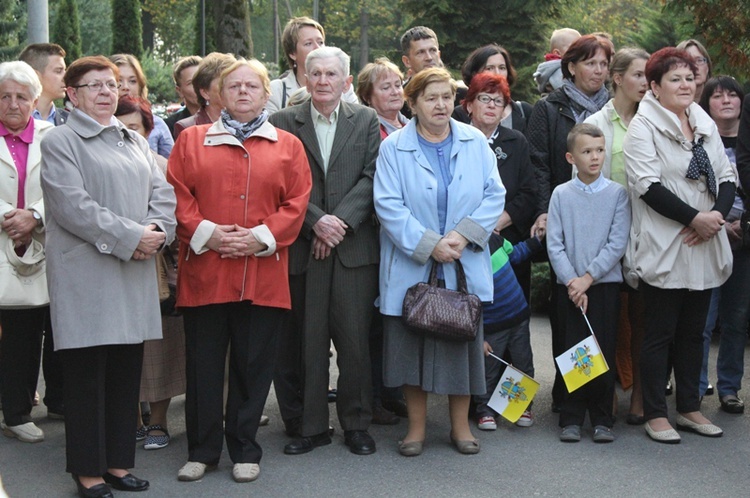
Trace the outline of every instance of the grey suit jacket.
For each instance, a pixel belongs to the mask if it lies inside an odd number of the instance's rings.
[[[299,105],[279,111],[268,118],[272,124],[297,136],[304,144],[312,173],[313,185],[305,220],[300,235],[290,249],[289,262],[289,273],[296,276],[305,272],[312,256],[313,225],[325,214],[332,214],[343,220],[349,227],[343,241],[333,250],[344,266],[350,268],[379,263],[378,234],[373,202],[373,180],[380,141],[379,122],[375,110],[359,105],[341,101],[338,121],[327,169],[324,175],[323,162],[311,114],[311,104],[309,98]]]

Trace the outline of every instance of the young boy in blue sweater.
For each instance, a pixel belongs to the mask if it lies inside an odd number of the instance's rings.
[[[473,401],[476,406],[477,423],[480,430],[496,430],[495,413],[487,404],[497,386],[505,366],[498,360],[489,356],[490,351],[501,358],[507,347],[510,352],[515,367],[530,376],[534,377],[533,356],[530,343],[530,332],[529,328],[530,310],[522,289],[511,266],[522,262],[541,249],[540,240],[534,237],[514,245],[497,233],[493,233],[489,241],[494,284],[494,298],[492,303],[483,305],[485,365],[485,374],[487,386],[487,394],[474,396]],[[533,416],[530,407],[515,424],[524,427],[533,425]]]
[[[622,281],[621,260],[625,252],[630,230],[631,214],[627,192],[622,186],[602,176],[601,171],[605,156],[605,140],[601,130],[592,124],[577,124],[567,137],[567,161],[578,169],[576,177],[556,188],[552,194],[549,206],[547,230],[547,245],[550,262],[557,276],[559,334],[563,334],[565,350],[591,335],[581,311],[586,314],[610,370],[565,396],[560,408],[561,442],[576,442],[581,440],[581,430],[587,410],[594,430],[593,441],[602,443],[613,442],[613,404],[615,381],[615,351],[619,306],[619,286]]]

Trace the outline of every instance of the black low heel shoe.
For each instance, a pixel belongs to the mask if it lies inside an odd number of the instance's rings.
[[[83,498],[114,498],[109,485],[102,483],[88,488],[84,487],[76,475],[71,475],[76,484],[79,496]]]
[[[106,483],[110,484],[115,489],[123,491],[146,491],[149,487],[149,481],[138,478],[129,473],[122,477],[117,477],[107,472],[103,477]]]

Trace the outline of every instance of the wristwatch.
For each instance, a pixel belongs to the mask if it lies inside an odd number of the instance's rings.
[[[36,211],[32,209],[29,211],[31,212],[33,217],[36,221],[38,226],[42,226],[43,224],[43,220],[41,215]]]

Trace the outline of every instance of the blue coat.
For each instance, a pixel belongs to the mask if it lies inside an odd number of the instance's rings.
[[[389,135],[381,145],[374,181],[374,199],[376,211],[381,224],[380,297],[380,312],[393,316],[401,316],[404,295],[409,287],[428,278],[432,262],[430,254],[441,237],[438,218],[436,173],[422,152],[417,135],[416,120],[412,119],[404,128]],[[505,191],[498,173],[495,156],[488,145],[486,138],[477,129],[451,119],[450,124],[453,138],[450,161],[453,179],[448,188],[448,201],[445,232],[456,230],[471,242],[462,253],[461,261],[466,273],[469,292],[476,294],[484,301],[491,301],[493,297],[492,273],[487,242],[504,208]],[[444,268],[446,287],[453,289],[457,286],[452,263]]]

